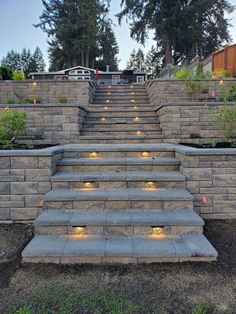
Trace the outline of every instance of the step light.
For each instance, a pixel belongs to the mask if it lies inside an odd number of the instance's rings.
[[[83,226],[73,226],[73,230],[76,235],[84,235],[85,231],[85,227]]]
[[[142,120],[138,117],[135,117],[134,120],[135,121],[139,121]]]
[[[35,82],[33,82],[32,85],[33,88],[37,87],[37,83]]]
[[[108,88],[111,88],[111,86],[108,86]]]
[[[108,110],[108,107],[106,106],[103,108],[106,110]]]
[[[97,152],[90,152],[89,155],[90,158],[97,158],[98,155]]]
[[[102,117],[104,118],[101,118],[101,121],[106,121],[106,118]]]
[[[111,92],[106,93],[109,95],[111,95]]]
[[[142,134],[142,132],[141,131],[137,131],[136,134],[136,135],[141,136]]]
[[[130,88],[134,88],[133,84],[132,86],[131,84]]]
[[[153,235],[163,235],[164,233],[164,227],[162,226],[153,226],[152,228],[151,226],[153,233]]]
[[[224,85],[224,81],[222,80],[219,81],[219,86],[223,86]]]
[[[89,190],[94,189],[95,188],[94,183],[95,182],[83,182],[83,188]]]
[[[141,152],[141,157],[145,158],[149,158],[151,155],[151,153],[149,152]]]
[[[157,187],[156,182],[149,181],[151,182],[146,182],[145,184],[145,188],[151,190],[158,188]]]
[[[110,103],[110,99],[109,101],[107,98],[106,103]]]
[[[132,92],[131,91],[131,95],[134,95],[136,93]]]
[[[136,111],[138,109],[136,105],[134,108]]]
[[[137,102],[133,99],[130,101],[133,103]]]

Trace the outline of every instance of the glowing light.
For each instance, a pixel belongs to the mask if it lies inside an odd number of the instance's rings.
[[[165,227],[152,227],[153,233],[155,235],[163,235],[164,233],[163,234],[164,228]]]
[[[138,136],[142,135],[142,132],[141,131],[137,131],[136,134],[136,135],[140,135]]]
[[[111,92],[106,93],[109,95],[111,95]]]
[[[156,189],[156,182],[146,182],[145,185],[146,188],[149,189]]]
[[[9,112],[11,110],[7,107],[6,107],[2,110],[5,112]]]
[[[134,108],[136,111],[138,109],[136,105]]]
[[[101,121],[106,121],[106,118],[102,117],[104,118],[101,118]]]
[[[96,158],[98,154],[96,153],[98,152],[90,152],[89,155],[90,158]]]
[[[136,93],[132,92],[130,93],[133,95]]]
[[[133,84],[132,86],[131,84],[130,88],[134,88]]]
[[[109,110],[108,109],[107,105],[106,107],[104,107],[105,110]]]
[[[74,226],[73,229],[74,233],[78,235],[83,235],[85,231],[85,227],[78,226]]]
[[[37,83],[35,82],[33,82],[32,85],[32,87],[37,87]]]
[[[133,99],[130,101],[133,103],[135,103],[135,100]]]
[[[111,88],[111,86],[108,86],[108,88]]]
[[[106,103],[110,103],[110,100],[106,100]]]
[[[141,155],[142,157],[146,158],[150,157],[150,152],[142,152]]]
[[[139,117],[135,117],[134,120],[135,121],[139,121],[141,119]]]
[[[221,80],[219,82],[219,86],[223,86],[224,82],[225,81]]]
[[[94,183],[92,182],[83,182],[83,184],[84,188],[89,189],[93,188],[94,187]]]

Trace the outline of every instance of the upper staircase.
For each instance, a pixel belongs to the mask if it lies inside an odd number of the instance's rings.
[[[161,133],[154,110],[149,102],[143,85],[132,86],[99,86],[83,129],[79,145],[65,145],[62,159],[58,162],[57,171],[51,178],[52,190],[45,195],[45,207],[43,213],[35,220],[35,236],[22,253],[24,262],[43,262],[69,264],[80,263],[146,263],[196,261],[215,261],[218,254],[203,234],[203,221],[193,208],[193,197],[186,189],[186,177],[179,172],[180,162],[176,159],[174,145],[161,143]],[[142,131],[142,135],[136,133]],[[137,116],[139,120],[134,121]]]

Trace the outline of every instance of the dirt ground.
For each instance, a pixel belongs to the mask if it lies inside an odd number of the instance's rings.
[[[8,313],[12,306],[16,306],[31,300],[32,294],[39,289],[51,286],[61,286],[83,293],[91,293],[104,289],[125,295],[128,300],[142,308],[137,314],[150,313],[167,314],[176,313],[191,314],[194,305],[201,303],[208,303],[214,305],[214,313],[236,313],[236,220],[220,221],[206,221],[205,234],[218,251],[219,255],[217,263],[199,263],[165,264],[130,266],[93,266],[89,265],[83,266],[37,265],[21,265],[20,254],[21,250],[31,239],[33,232],[31,226],[19,225],[0,225],[0,314]]]

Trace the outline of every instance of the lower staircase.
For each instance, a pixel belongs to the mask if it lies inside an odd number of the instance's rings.
[[[203,221],[193,208],[193,197],[186,189],[186,178],[179,171],[180,162],[175,158],[175,150],[173,145],[161,143],[161,134],[157,121],[152,120],[140,123],[131,123],[129,110],[134,110],[129,106],[130,96],[130,89],[134,90],[134,86],[116,87],[103,87],[98,88],[94,103],[80,139],[81,144],[65,145],[63,158],[59,161],[56,174],[52,178],[52,190],[45,195],[45,207],[43,213],[35,220],[35,236],[22,253],[23,262],[35,262],[73,264],[93,263],[97,264],[122,263],[146,263],[200,261],[215,261],[217,257],[217,252],[203,235]],[[101,108],[93,109],[97,106],[105,105],[107,100],[113,103],[112,109],[118,107],[118,112],[110,109],[109,120],[99,121],[104,114]],[[136,87],[135,91],[138,93],[142,110],[146,106],[150,107],[141,87]],[[125,99],[123,109],[116,102],[116,94]],[[109,93],[110,99],[104,99],[104,93]],[[136,134],[140,129],[143,133],[141,138]],[[128,111],[124,110],[126,106]]]

